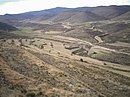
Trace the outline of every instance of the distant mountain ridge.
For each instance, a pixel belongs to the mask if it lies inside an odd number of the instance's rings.
[[[112,5],[114,6],[105,6],[91,7],[87,7],[71,8],[58,7],[50,9],[49,9],[38,11],[29,12],[18,14],[11,14],[13,15],[8,14],[4,15],[0,15],[0,20],[1,22],[10,23],[18,21],[27,22],[33,21],[34,22],[42,22],[46,21],[55,22],[63,22],[78,23],[91,21],[95,21],[106,20],[113,19],[122,15],[130,11],[130,6],[126,5],[122,6],[118,6]],[[128,17],[124,17],[124,19],[126,18]]]
[[[70,8],[56,7],[57,8],[48,9],[39,11],[35,11],[29,12],[18,14],[10,14],[0,15],[0,21],[2,22],[6,22],[7,23],[11,21],[11,22],[14,21],[28,20],[32,20],[36,19],[40,20],[40,17],[43,21],[44,20],[56,15],[57,14],[65,11],[70,10]]]
[[[114,5],[112,6],[106,6],[108,7],[104,6],[100,6],[92,9],[91,12],[97,14],[97,15],[106,17],[107,19],[111,19],[116,17],[129,11],[130,11],[130,6],[118,6]]]
[[[97,15],[93,13],[85,11],[65,11],[67,12],[63,12],[55,16],[50,19],[49,20],[53,22],[64,22],[77,23],[84,22],[93,21],[102,20],[106,18]]]

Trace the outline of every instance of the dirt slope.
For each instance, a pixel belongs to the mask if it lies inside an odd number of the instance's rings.
[[[29,47],[21,47],[4,43],[1,43],[0,50],[0,69],[1,81],[0,79],[1,90],[0,95],[2,95],[2,97],[34,97],[45,97],[43,96],[51,97],[55,96],[66,97],[115,97],[129,97],[130,95],[129,93],[130,89],[130,78],[113,72],[106,69],[102,66],[101,67],[97,65],[88,63],[86,63],[74,60],[60,56],[55,56],[47,54],[39,51],[41,50],[36,50]]]

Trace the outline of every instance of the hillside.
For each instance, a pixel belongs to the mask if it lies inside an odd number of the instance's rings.
[[[18,14],[11,14],[1,15],[0,17],[0,21],[3,22],[11,24],[13,24],[17,22],[37,22],[35,23],[42,22],[42,23],[46,22],[47,19],[47,22],[49,18],[49,21],[53,22],[57,21],[55,22],[68,22],[73,23],[77,22],[77,23],[81,22],[102,20],[106,20],[107,18],[107,20],[115,18],[129,11],[130,11],[130,6],[100,6],[96,7],[87,7],[71,8],[57,7],[55,8],[38,11],[35,11],[29,12]],[[54,20],[55,19],[57,20]]]
[[[0,21],[2,22],[14,24],[12,23],[22,21],[24,22],[33,21],[35,18],[35,21],[38,21],[48,19],[51,17],[55,16],[55,15],[64,11],[70,10],[70,8],[69,8],[55,7],[57,8],[48,9],[39,11],[35,11],[29,12],[18,14],[10,14],[0,15]]]
[[[105,41],[106,42],[114,42],[119,41],[126,42],[130,43],[130,32],[129,34],[130,28],[130,23],[128,23],[117,21],[119,22],[109,23],[102,25],[99,24],[100,26],[96,28],[103,29],[101,30],[105,33],[107,33],[107,35],[102,37]]]
[[[50,40],[46,36],[46,39],[38,38],[33,39],[25,38],[21,40],[23,44],[20,47],[20,43],[19,39],[9,39],[5,41],[7,42],[0,42],[0,72],[1,76],[0,85],[0,93],[1,97],[42,97],[46,96],[49,97],[55,96],[64,97],[70,96],[71,97],[114,97],[112,96],[121,97],[129,97],[129,87],[130,83],[129,72],[130,68],[127,66],[123,66],[123,65],[106,62],[93,59],[86,57],[79,56],[70,54],[71,49],[69,52],[66,48],[65,49],[63,44],[66,43],[65,46],[70,44],[70,49],[74,42],[75,43],[80,44],[79,46],[84,44],[84,41],[67,37],[58,37],[50,36]],[[44,48],[39,47],[44,43]],[[89,53],[93,52],[93,46],[92,48]],[[55,41],[54,39],[60,39],[59,41]],[[49,44],[53,42],[53,47]],[[104,49],[104,51],[102,48],[102,51],[108,52],[108,51]],[[31,40],[35,42],[31,43],[30,42]],[[127,60],[126,59],[125,56],[123,59]],[[10,41],[14,40],[14,42]],[[80,59],[83,58],[82,60]]]
[[[5,23],[0,22],[0,32],[8,32],[17,30],[17,28],[12,26]]]
[[[102,16],[108,19],[111,19],[116,17],[129,11],[130,11],[130,6],[106,6],[108,7],[104,6],[98,6],[100,7],[96,7],[91,10],[91,12],[92,12],[100,16]]]
[[[97,7],[82,7],[70,9],[64,12],[65,11],[61,12],[55,16],[53,16],[53,17],[49,19],[49,21],[56,22],[67,22],[74,23],[78,22],[77,23],[89,21],[95,21],[104,20],[108,19],[106,20],[112,19],[121,15],[129,11],[130,11],[130,6],[101,6]],[[41,19],[43,18],[39,19],[44,22],[45,19]]]
[[[130,11],[127,12],[113,19],[114,20],[130,20]]]
[[[53,18],[49,19],[49,21],[56,22],[63,22],[78,23],[84,22],[95,21],[103,20],[106,18],[97,15],[90,12],[82,11],[66,11],[68,12],[64,12],[55,16],[56,17],[51,17]]]

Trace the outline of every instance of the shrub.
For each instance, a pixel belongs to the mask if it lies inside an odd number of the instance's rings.
[[[29,97],[36,97],[36,94],[32,92],[31,93],[27,93],[26,96]]]

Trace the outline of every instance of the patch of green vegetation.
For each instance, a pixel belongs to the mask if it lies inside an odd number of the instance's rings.
[[[81,25],[89,27],[91,27],[91,23],[89,22],[83,22],[85,23],[81,23]]]
[[[15,31],[11,32],[11,33],[21,36],[34,37],[35,35],[35,33],[31,30],[33,29],[27,28],[21,28],[17,31]]]

